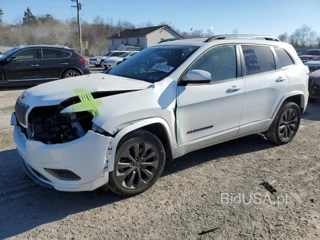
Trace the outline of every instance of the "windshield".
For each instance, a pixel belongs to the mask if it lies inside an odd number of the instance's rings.
[[[108,56],[113,52],[108,52],[103,55],[104,56]]]
[[[122,63],[109,71],[109,74],[119,76],[141,80],[149,82],[156,82],[162,80],[170,74],[186,60],[194,51],[199,48],[196,46],[159,46],[147,48],[142,51],[134,57],[132,57]]]
[[[122,57],[123,58],[129,55],[130,53],[131,52],[127,52],[122,54],[118,57]]]
[[[2,58],[16,52],[16,51],[20,49],[21,48],[16,47],[14,48],[13,48],[9,50],[8,50],[1,54],[3,56],[0,56],[0,58]]]

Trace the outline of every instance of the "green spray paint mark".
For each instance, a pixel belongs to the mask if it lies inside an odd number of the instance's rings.
[[[94,99],[91,93],[87,90],[80,88],[78,88],[74,90],[75,94],[79,97],[81,102],[74,105],[73,104],[72,110],[74,111],[78,111],[85,110],[89,112],[93,115],[93,117],[99,116],[101,112],[100,111],[99,106],[102,102],[102,100],[100,99]]]

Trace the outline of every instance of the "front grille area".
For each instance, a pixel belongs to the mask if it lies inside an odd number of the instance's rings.
[[[16,118],[20,124],[25,125],[26,125],[26,114],[28,110],[29,106],[25,104],[24,104],[18,99],[16,102],[15,106],[15,110]]]

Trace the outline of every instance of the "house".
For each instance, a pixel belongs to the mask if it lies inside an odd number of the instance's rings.
[[[156,44],[163,40],[170,39],[181,39],[184,37],[170,27],[166,25],[159,25],[161,26],[145,27],[146,28],[129,29],[122,31],[108,38],[108,44],[109,50],[141,50],[148,47]]]

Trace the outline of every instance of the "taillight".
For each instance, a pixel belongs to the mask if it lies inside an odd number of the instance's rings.
[[[88,60],[86,58],[83,58],[79,59],[79,62],[86,63],[84,64],[88,64]]]

